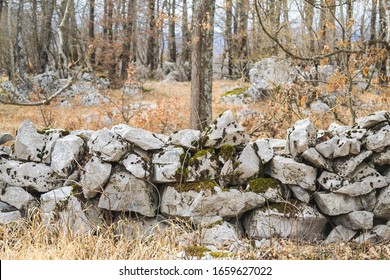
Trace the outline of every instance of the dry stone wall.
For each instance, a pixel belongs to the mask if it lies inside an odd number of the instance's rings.
[[[208,229],[204,242],[216,245],[236,241],[242,237],[259,240],[277,237],[304,240],[377,242],[390,239],[390,112],[383,111],[358,119],[354,127],[332,124],[327,131],[318,131],[309,119],[298,121],[287,133],[287,139],[259,139],[252,142],[242,126],[235,120],[231,111],[226,111],[217,118],[204,133],[187,128],[168,135],[162,135],[126,125],[119,125],[97,131],[67,131],[59,129],[38,130],[34,124],[27,120],[22,123],[16,136],[0,133],[0,223],[7,223],[24,218],[32,207],[41,208],[42,219],[49,228],[58,223],[66,230],[71,230],[75,233],[89,234],[102,224],[117,223],[124,213],[129,220],[135,220],[143,234],[153,234],[157,225],[163,229],[170,226],[168,221],[183,219]],[[121,224],[117,228],[122,233],[133,236],[135,229],[130,225],[126,227]]]

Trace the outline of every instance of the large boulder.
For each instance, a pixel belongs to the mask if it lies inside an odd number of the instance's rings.
[[[51,160],[51,154],[55,144],[57,140],[63,136],[68,133],[63,130],[38,130],[32,122],[28,120],[25,120],[18,129],[16,137],[14,144],[14,157],[19,160],[39,162],[50,164]]]
[[[366,209],[364,205],[361,201],[361,197],[353,197],[343,194],[330,193],[322,192],[318,192],[314,194],[314,198],[321,212],[330,216],[336,216],[341,214],[345,214],[351,212]]]
[[[71,174],[71,173],[80,160],[80,158],[84,151],[84,141],[80,137],[73,135],[68,135],[61,139],[57,140],[57,141],[52,152],[51,159],[51,167],[54,172],[61,176],[65,177]]]
[[[124,170],[116,170],[112,175],[100,198],[98,207],[112,211],[127,212],[134,212],[148,217],[152,217],[156,216],[159,201],[159,197],[156,188],[150,183],[146,181],[138,179],[133,176],[128,172]]]
[[[266,174],[280,181],[284,184],[297,185],[305,189],[314,191],[317,173],[317,170],[314,168],[305,164],[296,162],[295,160],[277,155],[270,161],[265,170]]]
[[[165,187],[162,193],[161,206],[161,213],[166,216],[173,217],[192,218],[197,223],[203,223],[201,219],[209,220],[210,217],[220,217],[224,219],[240,217],[244,213],[252,209],[263,206],[265,202],[264,196],[251,192],[245,192],[235,189],[221,190],[214,181],[205,181],[205,182],[186,184],[175,186],[177,187],[169,186]]]
[[[81,174],[80,183],[83,191],[84,197],[89,199],[95,197],[98,193],[102,193],[103,189],[109,178],[111,174],[112,167],[110,163],[103,163],[100,159],[96,157],[92,157],[90,161],[86,164]]]
[[[316,209],[304,204],[296,205],[288,203],[267,206],[253,211],[244,218],[243,225],[248,236],[253,239],[258,239],[275,237],[288,238],[298,238],[302,240],[314,240],[323,238],[323,237],[327,223],[327,219],[320,213]]]

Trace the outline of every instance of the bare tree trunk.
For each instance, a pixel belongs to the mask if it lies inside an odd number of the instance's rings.
[[[190,108],[191,106],[190,122],[193,129],[203,130],[210,123],[212,115],[211,96],[212,98],[212,64],[213,42],[213,30],[215,6],[215,0],[201,0],[195,2],[194,20],[192,42],[193,46],[192,53],[192,66],[191,95]]]
[[[233,47],[232,42],[233,44],[232,31],[232,27],[233,7],[232,0],[226,0],[226,17],[225,34],[226,46],[225,48],[227,53],[228,63],[228,74],[230,78],[233,76]]]
[[[168,11],[169,21],[169,30],[168,45],[169,61],[172,62],[176,63],[176,45],[175,26],[175,11],[176,1],[174,0],[170,0],[172,1],[169,1]]]
[[[59,38],[59,65],[58,65],[61,78],[62,77],[67,77],[68,75],[67,71],[68,63],[68,58],[66,54],[66,47],[67,49],[66,42],[67,44],[66,39],[65,32],[67,32],[67,28],[66,23],[68,22],[69,12],[70,0],[62,0],[62,6],[64,3],[65,7],[63,17],[61,20],[58,30]]]
[[[44,73],[48,65],[49,59],[49,51],[50,45],[52,38],[52,23],[55,5],[55,1],[46,0],[42,2],[42,24],[41,22],[42,30],[38,33],[41,35],[38,41],[38,56],[39,64],[38,68],[40,73]]]
[[[12,80],[15,85],[15,63],[14,50],[14,46],[12,38],[12,1],[10,0],[8,4],[7,27],[8,25],[8,34],[9,54],[9,69],[8,73],[9,79],[11,82]]]
[[[24,0],[20,0],[19,3],[17,14],[17,30],[16,35],[17,39],[16,52],[16,59],[18,66],[18,71],[20,80],[23,82],[26,87],[30,90],[32,89],[31,83],[29,82],[25,72],[26,64],[26,59],[23,41],[23,22],[24,4]]]
[[[155,0],[149,0],[148,6],[149,14],[149,31],[147,45],[147,64],[153,72],[157,67],[156,40],[156,27],[155,6]]]
[[[379,3],[379,39],[382,41],[386,41],[386,38],[388,30],[387,20],[386,13],[386,7],[384,1],[380,0]],[[388,58],[388,54],[387,50],[383,47],[383,56],[379,61],[379,82],[383,84],[388,82],[387,71],[386,63]]]
[[[108,0],[107,13],[107,18],[108,22],[107,27],[108,44],[109,46],[113,46],[114,41],[113,20],[114,5],[113,0]],[[115,76],[116,68],[116,59],[115,54],[113,50],[111,50],[111,54],[109,57],[109,63],[108,75],[111,79]]]
[[[188,9],[187,0],[183,0],[183,5],[182,24],[182,55],[181,64],[184,64],[190,60],[190,48],[191,40],[188,25]]]
[[[372,0],[371,18],[370,21],[370,41],[375,40],[376,36],[376,27],[377,9],[377,1],[379,0]]]
[[[88,30],[89,42],[90,44],[94,44],[95,36],[95,0],[89,0],[89,17]],[[94,50],[93,50],[90,56],[90,59],[91,65],[95,65],[96,55]]]
[[[242,73],[242,77],[248,80],[249,78],[248,56],[248,44],[247,46],[248,38],[248,24],[249,4],[249,0],[241,0],[240,13],[239,31],[240,37],[239,49],[238,49],[240,56],[240,62]]]
[[[134,27],[133,27],[135,11],[135,0],[129,0],[128,2],[126,20],[124,26],[125,37],[123,46],[121,47],[123,48],[121,58],[121,68],[120,75],[121,79],[126,79],[127,77],[127,70],[129,65],[130,57],[133,57],[131,46],[134,39]]]
[[[0,18],[1,20],[4,5],[4,1],[6,0],[0,0]]]

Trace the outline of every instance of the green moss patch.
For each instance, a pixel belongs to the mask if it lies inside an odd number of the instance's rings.
[[[189,247],[185,248],[185,253],[190,256],[200,258],[204,257],[206,252],[210,252],[210,251],[207,247],[203,246],[187,246]]]
[[[238,88],[227,92],[223,94],[222,93],[222,97],[234,96],[239,95],[243,93],[248,90],[248,87],[241,87],[243,88]]]
[[[175,188],[177,190],[180,192],[184,192],[193,191],[199,192],[203,190],[211,190],[212,193],[215,193],[214,187],[218,186],[217,182],[214,180],[203,180],[205,181],[190,183],[184,183],[176,185]]]
[[[236,152],[236,151],[234,146],[227,144],[225,144],[221,146],[220,150],[218,155],[225,161],[228,161],[229,159],[233,159],[234,155]]]
[[[215,259],[231,258],[234,254],[230,252],[213,252],[209,253],[210,255],[211,256]]]
[[[248,186],[248,188],[244,191],[247,192],[252,192],[257,193],[259,194],[264,193],[270,188],[271,188],[275,189],[279,187],[279,183],[276,179],[270,178],[259,178],[249,181]]]
[[[263,207],[263,209],[267,209],[274,210],[278,211],[279,213],[283,213],[291,215],[289,216],[292,217],[296,217],[299,211],[299,206],[303,203],[298,200],[294,199],[291,199],[283,203],[277,203],[268,205]]]

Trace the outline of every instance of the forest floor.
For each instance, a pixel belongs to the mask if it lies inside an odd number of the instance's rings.
[[[13,135],[23,120],[28,119],[41,128],[45,127],[62,128],[69,130],[88,129],[100,129],[108,124],[101,121],[107,116],[111,121],[110,126],[128,121],[132,125],[156,132],[168,134],[173,131],[189,127],[190,83],[165,83],[149,81],[143,85],[144,93],[140,97],[124,98],[120,90],[102,90],[102,94],[110,98],[110,103],[95,107],[84,107],[77,105],[77,100],[72,101],[73,108],[57,108],[58,103],[42,107],[23,107],[0,105],[0,132],[7,132]],[[89,237],[55,234],[46,230],[39,218],[30,222],[23,221],[19,223],[0,226],[0,259],[166,259],[177,259],[178,254],[189,248],[176,242],[174,237],[184,233],[182,227],[173,227],[158,237],[138,238],[128,240],[122,236],[117,236],[112,228],[107,229]],[[331,122],[350,123],[350,115],[346,100],[340,100],[334,112],[306,115],[305,93],[292,92],[302,100],[296,100],[297,107],[291,106],[291,100],[284,97],[270,98],[248,105],[229,105],[220,100],[221,95],[236,86],[249,86],[238,81],[214,81],[213,96],[213,118],[229,108],[235,113],[245,109],[254,110],[260,113],[242,123],[253,138],[262,137],[285,138],[287,128],[291,127],[300,117],[309,117],[319,129],[327,129]],[[229,255],[229,259],[390,259],[390,244],[368,244],[342,243],[326,245],[320,244],[303,244],[294,240],[277,240],[281,246],[275,246],[258,249],[252,247],[240,253]],[[356,103],[366,105],[355,108],[358,117],[380,110],[390,110],[390,94],[387,90],[380,94],[374,93],[358,94],[354,96]],[[121,113],[127,112],[123,107],[129,104],[136,104],[141,102],[149,102],[156,105],[156,109],[146,110],[142,107],[125,116]],[[85,120],[92,114],[99,117],[89,121]],[[195,240],[193,245],[200,245]]]

